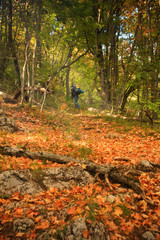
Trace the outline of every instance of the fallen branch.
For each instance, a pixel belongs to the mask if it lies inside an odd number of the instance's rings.
[[[121,174],[118,169],[117,167],[108,164],[104,166],[96,164],[89,160],[85,160],[85,161],[80,160],[69,157],[64,156],[46,152],[34,152],[26,150],[25,147],[21,149],[14,147],[4,146],[0,146],[0,154],[5,155],[20,157],[24,156],[29,158],[33,160],[35,159],[39,159],[44,161],[49,160],[47,161],[55,162],[61,164],[66,164],[72,162],[74,162],[82,167],[85,171],[89,172],[92,176],[98,175],[100,179],[105,180],[106,184],[107,182],[111,190],[111,188],[110,183],[109,185],[108,179],[114,182],[119,183],[126,187],[133,189],[136,193],[141,195],[143,199],[145,199],[145,195],[141,187],[139,182],[134,178],[129,177]],[[107,175],[107,180],[106,178]]]
[[[115,157],[114,160],[117,161],[124,161],[129,162],[127,161],[132,161],[132,160],[126,157],[122,157],[124,156],[120,157]]]

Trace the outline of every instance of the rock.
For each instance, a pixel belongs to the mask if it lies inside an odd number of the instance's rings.
[[[58,168],[51,168],[43,170],[31,170],[27,169],[21,170],[16,170],[4,171],[0,173],[0,194],[5,195],[10,195],[16,192],[20,192],[22,194],[30,194],[34,195],[39,193],[52,187],[62,189],[71,187],[73,185],[80,185],[82,186],[91,183],[93,180],[93,178],[88,172],[84,171],[84,169],[79,166]]]
[[[83,239],[83,231],[86,230],[87,230],[87,226],[84,218],[80,218],[76,219],[69,223],[69,225],[67,225],[65,233],[63,233],[63,239],[66,240],[76,240],[74,239],[78,240]]]
[[[11,119],[5,116],[1,116],[0,119],[0,128],[13,133],[14,132],[18,131],[18,127],[14,120]]]
[[[82,236],[83,231],[86,230],[87,230],[87,225],[86,227],[85,219],[81,218],[76,220],[75,220],[72,225],[72,230],[73,234],[75,237],[79,237]]]
[[[0,96],[5,96],[6,94],[4,92],[0,91]]]
[[[109,238],[107,238],[108,232],[108,230],[104,224],[100,222],[92,222],[91,226],[89,228],[90,235],[92,240],[105,240]]]
[[[112,195],[110,195],[107,197],[107,201],[111,203],[113,203],[115,201],[116,197]]]
[[[71,222],[70,223],[66,228],[66,232],[64,236],[63,237],[64,240],[70,240],[74,239],[78,240],[83,239],[83,231],[86,230],[87,230],[87,228],[86,223],[84,218],[79,218],[77,219],[76,219]]]
[[[93,178],[88,172],[84,171],[84,169],[79,166],[77,167],[78,166],[74,167],[75,166],[68,168],[69,167],[57,168],[53,168],[47,169],[43,171],[44,173],[43,184],[47,187],[45,188],[56,187],[62,189],[67,188],[73,185],[81,185],[81,186],[92,183],[93,182]]]
[[[34,229],[34,225],[35,225],[32,219],[24,218],[23,219],[19,218],[13,221],[13,228],[14,232],[27,232],[31,230],[33,227]]]
[[[86,239],[95,240],[107,240],[108,238],[108,230],[105,225],[101,222],[94,222],[94,220],[91,224],[87,223],[86,222],[84,218],[79,218],[73,221],[66,227],[66,231],[64,235],[63,234],[63,239],[66,240],[79,240],[84,239],[83,235],[83,231],[85,231],[85,230],[89,232],[89,238]]]
[[[98,111],[98,110],[92,107],[91,107],[87,109],[89,112],[97,113]]]
[[[149,231],[146,231],[142,236],[144,240],[156,240],[156,239],[153,234]]]
[[[35,182],[31,179],[31,175],[30,170],[11,170],[9,171],[5,171],[0,173],[0,194],[6,195],[10,195],[16,192],[31,194],[35,194],[40,192],[44,190]]]
[[[136,168],[139,170],[147,172],[148,171],[152,171],[153,169],[153,167],[150,162],[146,160],[143,160],[138,163]]]
[[[67,240],[74,240],[75,239],[74,235],[71,235],[67,237]]]
[[[36,239],[37,240],[58,240],[54,238],[53,235],[53,229],[51,229],[49,230],[43,231],[43,233],[37,236]]]

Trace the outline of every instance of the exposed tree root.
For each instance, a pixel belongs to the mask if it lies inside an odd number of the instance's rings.
[[[142,196],[143,199],[148,203],[152,205],[154,205],[155,204],[147,199],[146,200],[145,194],[141,186],[139,181],[136,178],[127,176],[123,174],[121,174],[118,168],[114,166],[109,164],[104,166],[96,164],[89,160],[82,161],[77,159],[60,155],[52,154],[54,153],[40,152],[32,152],[25,149],[26,148],[19,149],[15,147],[4,146],[0,146],[0,154],[5,155],[20,157],[24,156],[29,158],[33,160],[35,159],[39,159],[44,161],[47,160],[53,162],[55,162],[61,164],[65,164],[73,162],[82,167],[85,171],[89,172],[92,176],[97,176],[101,179],[104,180],[111,190],[112,190],[112,188],[109,181],[110,181],[122,184],[121,185],[132,189],[133,191]],[[142,170],[146,171],[143,168],[143,160],[140,166],[139,164],[139,168],[142,166]],[[147,167],[150,166],[148,163]]]

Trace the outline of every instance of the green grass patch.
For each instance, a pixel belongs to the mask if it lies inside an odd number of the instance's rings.
[[[132,212],[131,211],[131,210],[124,205],[120,204],[118,206],[122,209],[123,213],[122,215],[125,217],[126,217],[130,216]]]
[[[96,221],[97,216],[99,213],[100,207],[98,203],[94,201],[92,200],[94,199],[91,199],[88,205],[89,210],[88,211],[86,215],[86,220],[91,220],[92,222]]]
[[[92,154],[93,152],[91,148],[89,147],[90,148],[83,146],[79,148],[78,149],[79,157],[85,159],[87,159],[87,156]]]

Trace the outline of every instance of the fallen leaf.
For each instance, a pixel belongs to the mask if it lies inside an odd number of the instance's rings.
[[[50,224],[48,220],[44,219],[46,220],[41,221],[40,225],[37,226],[36,229],[45,229],[49,228]]]
[[[76,209],[75,206],[72,207],[68,209],[68,214],[70,215],[75,214]]]
[[[109,222],[108,225],[110,231],[116,231],[117,230],[117,226],[112,222]]]
[[[121,208],[120,207],[116,207],[115,209],[115,213],[118,217],[119,216],[122,214],[123,214],[123,212]]]
[[[84,230],[83,232],[83,236],[86,240],[87,239],[89,235],[89,231],[88,230]]]
[[[18,232],[16,235],[16,237],[22,237],[24,234],[24,232]]]
[[[37,216],[39,217],[35,218],[35,222],[39,222],[42,218],[42,216]]]
[[[21,217],[23,214],[23,209],[21,208],[17,208],[15,212],[15,216],[17,217]]]

